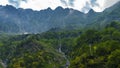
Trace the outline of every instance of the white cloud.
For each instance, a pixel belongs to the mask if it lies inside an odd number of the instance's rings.
[[[59,6],[61,6],[65,8],[67,7],[77,9],[75,10],[83,11],[84,8],[84,12],[86,12],[91,8],[98,12],[105,10],[104,9],[109,7],[119,1],[120,1],[120,0],[95,0],[97,1],[94,0],[95,2],[96,3],[100,6],[91,6],[94,4],[90,2],[92,1],[90,0],[72,0],[73,2],[71,3],[75,5],[71,6],[70,4],[69,6],[70,0],[63,0],[67,2],[65,3],[69,4],[67,6],[62,3],[61,0],[27,0],[27,3],[21,0],[17,1],[20,3],[19,7],[24,8],[31,8],[35,10],[39,10],[49,8],[47,7],[52,7],[50,8],[54,9]],[[0,5],[4,5],[9,4],[13,5],[13,4],[8,2],[8,0],[0,0]]]
[[[105,0],[104,7],[109,7],[119,1],[120,1],[120,0]]]
[[[98,12],[100,12],[104,10],[106,8],[108,8],[116,3],[120,1],[120,0],[97,0],[97,3],[101,6],[97,6],[93,7],[94,10]]]
[[[105,3],[105,0],[98,0],[95,2],[99,4],[99,6],[96,6],[92,7],[95,11],[100,12],[104,10],[105,6],[104,7]]]
[[[76,7],[73,8],[80,10],[84,7],[82,6],[86,6],[85,5],[88,0],[77,0],[74,2],[74,6]]]
[[[31,8],[35,10],[45,9],[49,7],[52,7],[50,8],[54,9],[58,6],[63,6],[64,7],[60,2],[59,0],[29,0],[27,3],[23,2],[21,3],[20,7],[25,8]]]
[[[9,4],[8,1],[9,0],[0,0],[0,5],[4,5]]]

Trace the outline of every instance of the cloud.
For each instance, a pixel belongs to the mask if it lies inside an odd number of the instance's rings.
[[[109,7],[119,1],[120,1],[120,0],[105,0],[104,7]]]
[[[86,2],[85,6],[81,9],[81,11],[86,13],[90,10],[92,6],[91,7],[91,3],[87,2]]]
[[[4,5],[9,4],[8,0],[0,0],[0,5]]]
[[[64,6],[68,6],[66,0],[60,0],[61,2]]]
[[[50,8],[54,9],[59,6],[62,6],[64,8],[69,7],[67,8],[72,8],[86,13],[91,9],[93,9],[98,12],[105,10],[104,9],[109,7],[119,1],[120,1],[120,0],[0,0],[0,5],[4,5],[9,4],[15,6],[17,8],[32,8],[34,10],[40,10],[45,9],[49,7],[52,7]]]
[[[74,6],[74,1],[76,0],[69,0],[69,2],[68,2],[70,6]]]
[[[73,7],[74,5],[74,1],[76,0],[60,0],[61,3],[65,6],[70,7],[68,6]]]
[[[98,5],[97,0],[90,0],[90,2],[92,6],[92,7],[97,6],[99,6],[99,3]]]
[[[107,8],[108,8],[116,3],[120,1],[120,0],[97,0],[96,3],[100,5],[98,6],[91,7],[95,10],[95,11],[100,12]]]
[[[21,2],[21,1],[26,2],[28,1],[26,0],[8,0],[8,2],[18,8],[20,6]]]
[[[50,7],[53,9],[54,9],[59,6],[61,6],[65,8],[65,7],[62,3],[61,5],[61,1],[59,0],[28,0],[27,3],[23,2],[20,4],[20,7],[25,8],[31,8],[35,10],[42,10],[47,8]]]
[[[98,0],[95,2],[99,5],[93,6],[92,5],[92,9],[93,9],[98,12],[99,12],[103,11],[104,7],[104,1],[106,0]]]

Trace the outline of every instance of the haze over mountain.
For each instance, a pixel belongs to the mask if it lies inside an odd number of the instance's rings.
[[[120,20],[119,17],[120,12],[119,8],[120,2],[117,3],[111,7],[106,9],[105,11],[101,12],[96,12],[92,9],[86,14],[83,13],[79,11],[73,9],[58,7],[54,10],[53,10],[50,8],[48,8],[44,10],[38,11],[34,11],[30,9],[21,9],[23,8],[16,9],[15,7],[8,5],[4,6],[0,6],[0,30],[1,28],[0,32],[11,33],[39,33],[49,30],[53,28],[65,29],[69,30],[74,29],[85,29],[89,27],[93,27],[92,28],[96,26],[100,27],[106,24],[109,24],[106,22],[109,22],[115,20]]]

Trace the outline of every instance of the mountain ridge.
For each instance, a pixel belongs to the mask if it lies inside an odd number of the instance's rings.
[[[1,29],[0,32],[3,33],[39,33],[44,32],[53,28],[57,28],[69,30],[80,29],[92,28],[99,25],[100,28],[103,25],[109,24],[105,22],[107,22],[117,20],[119,21],[119,15],[115,15],[115,13],[120,13],[120,12],[116,12],[115,10],[120,8],[118,7],[113,7],[120,4],[120,2],[118,3],[113,6],[109,8],[108,8],[102,12],[96,12],[92,9],[86,14],[76,10],[67,8],[58,7],[54,10],[53,10],[50,8],[48,8],[44,10],[39,11],[35,11],[31,9],[24,9],[20,8],[16,9],[15,7],[8,5],[4,6],[0,6],[0,26],[1,24],[0,29]],[[109,9],[116,9],[114,10],[110,11],[112,10]],[[5,23],[9,23],[10,24],[5,24]],[[118,9],[117,11],[119,11]]]

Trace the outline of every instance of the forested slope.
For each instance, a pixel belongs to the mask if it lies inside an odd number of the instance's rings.
[[[63,68],[69,66],[69,68],[118,68],[120,67],[119,63],[120,65],[120,23],[115,21],[108,25],[103,29],[102,30],[98,30],[92,29],[84,31],[79,30],[73,31],[69,31],[63,30],[59,31],[59,32],[54,29],[51,30],[40,34],[33,34],[15,35],[0,35],[0,59],[1,59],[0,63],[3,67],[7,66],[7,68],[55,68]],[[70,64],[67,64],[69,60]],[[61,50],[62,52],[59,51]]]

